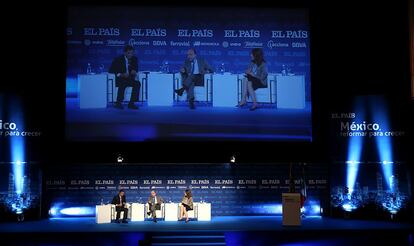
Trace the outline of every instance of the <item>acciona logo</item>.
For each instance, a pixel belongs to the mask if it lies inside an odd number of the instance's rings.
[[[3,122],[3,120],[0,120],[0,130],[18,130],[17,128],[17,124],[13,122]]]

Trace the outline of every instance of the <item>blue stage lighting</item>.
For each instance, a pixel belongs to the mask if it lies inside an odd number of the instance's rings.
[[[386,184],[388,189],[392,192],[394,192],[394,188],[392,184],[392,178],[394,174],[393,171],[393,164],[392,141],[391,143],[392,137],[388,136],[376,136],[375,138],[378,154],[381,162],[381,166]],[[388,110],[385,104],[383,99],[371,100],[372,106],[372,117],[375,123],[379,124],[381,132],[386,132],[390,130],[389,123],[389,119]]]
[[[64,208],[60,210],[60,212],[62,215],[73,216],[94,216],[95,214],[95,208],[91,207],[67,207],[69,208]]]
[[[68,217],[90,217],[95,216],[95,209],[94,207],[86,206],[82,206],[66,207],[65,208],[63,203],[56,203],[50,208],[49,213],[50,216],[55,218]]]
[[[349,138],[347,158],[346,165],[346,185],[345,190],[347,194],[346,199],[345,197],[344,202],[341,207],[346,211],[351,211],[356,208],[356,205],[350,202],[351,200],[358,174],[361,157],[362,150],[363,146],[363,137],[356,135]],[[355,104],[355,116],[354,122],[365,122],[365,107],[364,102],[361,97],[356,99]]]
[[[347,161],[347,174],[346,187],[348,188],[349,194],[351,194],[353,193],[359,168],[360,162],[353,160],[351,161]]]
[[[10,143],[11,159],[12,171],[12,175],[14,186],[14,195],[10,204],[14,212],[19,215],[23,215],[23,210],[29,206],[30,206],[30,202],[25,201],[24,196],[26,186],[25,183],[26,182],[25,175],[25,144],[24,137],[20,136],[20,132],[24,126],[24,121],[23,112],[20,100],[16,99],[12,101],[11,100],[9,109],[10,113],[10,122],[13,122],[14,126],[11,132]],[[23,220],[23,216],[20,216],[19,221]]]
[[[358,207],[355,206],[355,205],[350,202],[343,204],[342,207],[345,211],[350,212]]]

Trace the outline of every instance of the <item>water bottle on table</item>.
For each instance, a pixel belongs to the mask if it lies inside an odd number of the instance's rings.
[[[92,74],[92,68],[90,63],[87,64],[87,69],[86,73],[88,74]]]

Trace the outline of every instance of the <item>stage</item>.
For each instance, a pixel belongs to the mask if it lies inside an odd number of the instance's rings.
[[[180,221],[175,222],[158,220],[157,224],[151,221],[137,222],[130,222],[127,224],[119,224],[115,223],[107,224],[96,224],[94,217],[74,218],[57,218],[35,221],[29,221],[21,223],[8,223],[0,224],[0,231],[3,232],[152,232],[163,231],[167,232],[176,231],[196,231],[200,230],[217,231],[287,231],[332,230],[382,230],[380,229],[395,230],[414,229],[414,224],[408,224],[392,222],[359,220],[348,220],[332,218],[325,218],[318,216],[307,217],[302,220],[302,226],[298,227],[287,227],[282,225],[282,216],[221,216],[219,217],[213,217],[210,222],[202,221],[191,221],[187,223]]]
[[[210,222],[191,221],[187,223],[183,222],[167,222],[160,220],[156,223],[151,221],[137,222],[130,222],[126,224],[96,224],[94,217],[47,219],[43,220],[0,224],[0,231],[3,236],[15,238],[17,244],[28,245],[39,243],[58,245],[83,244],[91,243],[95,244],[105,242],[101,245],[109,245],[120,240],[125,245],[140,243],[139,245],[152,242],[148,245],[333,245],[346,245],[350,243],[363,242],[369,239],[369,243],[380,243],[388,237],[392,236],[398,245],[410,245],[413,241],[414,224],[380,221],[352,220],[328,218],[317,216],[303,218],[301,227],[288,227],[282,226],[282,216],[222,216],[213,218]],[[189,243],[195,240],[203,240],[199,243]],[[183,237],[189,244],[183,243]],[[30,240],[25,236],[30,234]],[[154,243],[157,239],[159,243]]]
[[[185,102],[170,107],[164,106],[148,106],[138,102],[139,110],[129,110],[125,104],[123,110],[117,109],[110,105],[103,109],[80,109],[78,99],[66,99],[66,117],[67,123],[66,132],[68,137],[73,140],[87,140],[100,139],[130,141],[138,141],[162,139],[167,140],[181,140],[185,139],[202,140],[208,139],[215,140],[252,140],[256,139],[266,141],[276,140],[293,141],[310,141],[312,136],[311,125],[311,104],[307,103],[305,109],[280,109],[273,105],[258,104],[260,108],[254,111],[249,110],[250,104],[242,109],[235,107],[211,107],[201,102],[196,104],[196,110],[191,110]]]

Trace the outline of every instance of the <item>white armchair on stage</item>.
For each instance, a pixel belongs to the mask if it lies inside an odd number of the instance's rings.
[[[188,217],[190,219],[195,219],[199,221],[211,221],[211,203],[207,203],[201,202],[202,203],[196,202],[194,202],[193,205],[193,210],[187,211]]]
[[[197,203],[193,203],[193,210],[187,211],[188,217],[190,219],[196,219],[198,218],[198,214],[197,212],[198,208],[198,204]],[[180,206],[182,206],[181,203]]]
[[[157,219],[164,218],[165,218],[165,205],[163,202],[160,207],[160,210],[156,210],[156,215]],[[149,212],[149,205],[147,202],[145,205],[145,218],[152,218],[152,215],[148,215],[147,212]]]
[[[110,204],[106,205],[96,205],[96,223],[100,224],[107,223],[111,223],[111,215],[112,205]]]
[[[111,207],[111,219],[114,220],[116,219],[116,206],[112,204]],[[127,203],[125,207],[128,209],[128,213],[127,218],[130,219],[131,219],[131,204]],[[125,212],[121,211],[120,218],[122,219],[123,217],[123,213]]]

